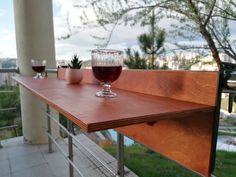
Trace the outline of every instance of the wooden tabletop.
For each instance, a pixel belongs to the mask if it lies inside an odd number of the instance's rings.
[[[111,128],[115,128],[140,123],[151,123],[161,119],[165,119],[180,118],[184,116],[201,112],[205,112],[212,111],[215,107],[206,105],[199,104],[171,99],[170,98],[154,96],[117,89],[112,90],[117,93],[118,96],[114,98],[100,98],[95,96],[96,92],[102,88],[100,86],[89,84],[81,84],[69,85],[63,80],[48,78],[38,80],[31,77],[26,77],[18,75],[13,78],[18,82],[18,83],[26,88],[42,99],[48,104],[64,115],[69,119],[87,132],[97,131]]]

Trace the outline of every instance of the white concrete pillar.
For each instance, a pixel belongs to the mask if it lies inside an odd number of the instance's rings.
[[[28,75],[32,76],[35,74],[32,70],[31,65],[31,58],[39,59],[43,59],[47,60],[46,68],[54,68],[56,67],[53,23],[52,0],[14,0],[15,31],[16,33],[17,55],[17,59],[19,68],[22,75]],[[46,119],[42,118],[46,116],[45,114],[46,106],[44,102],[40,100],[26,89],[20,86],[21,103],[22,119],[23,129],[23,133],[24,139],[26,143],[35,144],[47,143],[47,137],[45,133],[43,128],[46,128]]]

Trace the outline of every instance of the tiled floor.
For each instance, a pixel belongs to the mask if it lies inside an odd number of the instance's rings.
[[[54,146],[54,152],[49,154],[47,151],[47,145],[29,145],[23,144],[23,137],[18,137],[2,141],[3,148],[0,149],[0,177],[69,177],[69,171],[68,164],[61,152]],[[109,177],[114,176],[104,168],[101,163],[97,161],[94,157],[87,153],[87,151],[78,144],[74,144],[74,160],[77,166],[83,174],[84,177]],[[79,141],[94,153],[106,163],[114,171],[116,171],[116,165],[117,161],[111,156],[93,142],[83,135],[76,136]],[[67,142],[64,140],[60,140],[59,143],[63,149],[67,150]],[[135,174],[126,168],[127,173],[125,177],[137,177]],[[79,177],[79,174],[75,173],[75,177]]]

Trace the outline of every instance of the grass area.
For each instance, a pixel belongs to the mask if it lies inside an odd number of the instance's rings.
[[[198,177],[198,175],[167,159],[160,155],[149,150],[143,146],[137,144],[134,145],[125,147],[125,165],[138,175],[140,177]],[[236,153],[225,152],[223,151],[217,151],[216,169],[214,173],[217,177],[236,177],[236,170],[235,166],[236,162]],[[109,145],[103,148],[114,157],[116,153],[116,147],[113,145]]]
[[[0,140],[2,140],[10,138],[15,137],[15,133],[11,130],[1,130],[0,133]]]
[[[236,154],[235,152],[217,151],[216,167],[214,173],[217,177],[235,177],[236,175],[236,167],[235,169],[236,161]]]
[[[22,121],[20,117],[16,117],[18,118],[14,118],[14,120],[0,120],[0,127],[8,126],[13,125],[17,125],[16,130],[18,136],[22,136]],[[0,130],[0,140],[8,139],[11,138],[16,137],[16,135],[14,131],[12,130],[14,129],[4,129]]]

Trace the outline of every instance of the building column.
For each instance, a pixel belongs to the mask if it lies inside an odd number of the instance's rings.
[[[21,75],[29,76],[33,76],[35,74],[32,70],[31,65],[31,59],[45,59],[47,62],[46,68],[56,68],[55,53],[53,22],[52,0],[14,0],[15,31],[16,35],[17,53],[17,61]],[[45,133],[46,121],[46,112],[46,106],[44,102],[43,102],[26,89],[20,86],[21,106],[21,110],[23,129],[23,133],[24,139],[26,143],[35,144],[47,143],[47,137]]]

